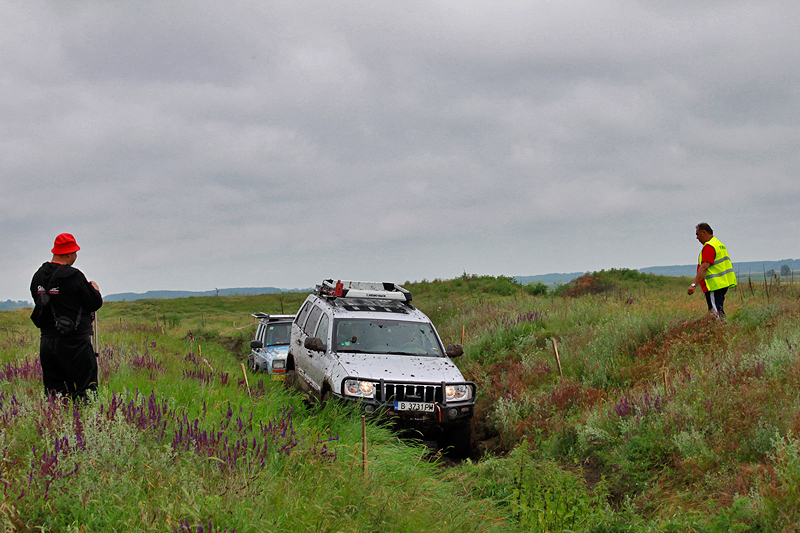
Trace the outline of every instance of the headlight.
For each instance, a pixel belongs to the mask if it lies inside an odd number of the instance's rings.
[[[375,385],[373,382],[349,379],[345,380],[344,389],[345,395],[350,396],[366,398],[374,398],[375,389]]]
[[[467,385],[448,385],[445,387],[446,397],[447,401],[465,401],[471,399],[471,388]]]
[[[286,361],[282,359],[275,359],[277,360],[273,360],[273,369],[285,369],[286,365]]]

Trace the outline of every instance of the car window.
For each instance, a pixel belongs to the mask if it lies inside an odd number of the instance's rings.
[[[444,356],[436,335],[431,325],[426,323],[397,321],[392,320],[352,319],[338,319],[334,321],[333,331],[336,351],[340,352],[442,357]]]
[[[298,314],[295,323],[302,329],[304,329],[305,323],[306,320],[312,305],[310,301],[306,301],[302,308]]]
[[[256,335],[255,336],[255,340],[261,341],[263,344],[265,340],[264,332],[265,328],[263,323],[259,323],[257,327]]]
[[[312,336],[320,316],[322,314],[322,310],[318,306],[313,306],[309,314],[308,319],[304,328],[304,331],[307,335]]]
[[[327,341],[329,325],[329,319],[327,315],[323,314],[314,336],[321,339],[325,350],[327,350]]]
[[[272,346],[287,345],[289,344],[291,323],[287,322],[283,322],[281,323],[274,323],[269,325],[266,329],[266,340],[265,345]]]

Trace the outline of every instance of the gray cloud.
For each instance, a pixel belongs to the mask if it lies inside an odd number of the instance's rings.
[[[246,286],[309,287],[324,277],[400,280],[456,276],[463,272],[521,275],[693,262],[697,252],[693,224],[707,219],[739,261],[797,257],[798,239],[780,229],[793,226],[800,196],[798,79],[800,6],[793,2],[452,2],[114,2],[25,2],[0,1],[0,171],[4,190],[0,198],[0,241],[6,249],[0,298],[24,299],[32,271],[47,258],[56,233],[72,231],[83,248],[78,265],[107,292]]]

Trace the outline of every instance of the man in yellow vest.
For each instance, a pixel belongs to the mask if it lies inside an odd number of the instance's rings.
[[[694,293],[695,287],[699,284],[705,294],[709,312],[714,313],[717,318],[724,319],[724,303],[725,295],[728,289],[737,285],[735,273],[725,245],[713,236],[713,231],[709,224],[701,223],[696,226],[696,237],[703,247],[699,256],[696,276],[688,289],[689,296]]]

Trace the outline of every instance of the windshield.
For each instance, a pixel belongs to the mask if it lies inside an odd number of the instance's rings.
[[[341,319],[334,321],[333,338],[335,342],[336,351],[343,353],[364,353],[420,356],[443,357],[438,339],[431,325],[426,323],[385,320],[351,319]]]
[[[265,345],[267,346],[288,345],[290,340],[291,324],[289,321],[284,323],[279,323],[269,324],[267,328]]]

